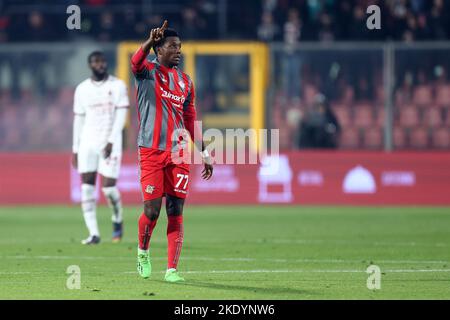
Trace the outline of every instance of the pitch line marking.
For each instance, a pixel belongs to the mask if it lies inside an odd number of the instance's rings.
[[[277,259],[237,258],[223,258],[201,257],[183,257],[182,260],[205,261],[237,261],[252,262],[261,261],[266,262],[289,263],[334,263],[338,264],[347,263],[380,263],[393,264],[397,263],[412,264],[444,264],[449,263],[449,261],[441,260],[385,260],[369,259],[367,258],[358,260],[356,259],[283,259]],[[117,260],[134,260],[136,257],[128,256],[117,257],[99,256],[31,256],[19,255],[17,256],[2,256],[2,258],[11,259],[19,259],[58,260],[78,259],[85,260],[102,260],[106,259]],[[153,257],[152,260],[166,260],[166,257]]]
[[[266,244],[270,243],[277,244],[309,244],[317,244],[330,243],[336,245],[361,244],[359,245],[387,246],[412,247],[430,247],[445,248],[450,247],[450,243],[444,243],[440,242],[436,243],[410,242],[388,242],[372,241],[368,240],[360,241],[343,240],[335,239],[266,239],[256,239],[254,240],[250,240],[245,242],[254,243],[260,243]],[[219,243],[224,244],[235,243],[235,241],[228,241],[228,239],[222,239],[218,240],[209,240],[208,242],[202,241],[195,241],[198,243]],[[22,241],[16,241],[6,240],[0,239],[0,244],[22,243]],[[157,239],[151,241],[154,243],[166,243],[165,241]],[[50,243],[47,241],[41,241],[37,240],[33,243]]]
[[[349,269],[323,270],[319,269],[315,270],[305,270],[299,269],[289,270],[285,269],[279,270],[275,270],[257,269],[255,270],[217,270],[195,271],[181,271],[182,274],[217,274],[240,273],[366,273],[366,270]],[[405,269],[390,269],[386,270],[383,270],[383,272],[390,273],[437,273],[450,272],[450,269],[419,269],[415,270]],[[123,274],[137,274],[137,271],[127,271]],[[161,274],[165,273],[165,271],[157,271],[156,273]]]
[[[391,242],[369,241],[368,240],[360,241],[341,240],[331,239],[327,240],[323,239],[257,239],[256,242],[259,243],[289,244],[321,244],[325,243],[340,244],[346,245],[347,244],[361,244],[365,245],[386,246],[411,246],[442,247],[447,247],[450,245],[447,243],[425,243],[410,241],[412,242]]]
[[[429,243],[411,241],[409,242],[389,242],[365,240],[358,240],[354,241],[350,240],[330,239],[294,239],[272,238],[259,238],[243,241],[249,243],[258,243],[291,244],[316,244],[331,243],[336,245],[359,244],[364,245],[387,246],[410,246],[415,247],[419,246],[430,247],[450,247],[450,243],[443,242]],[[235,241],[228,239],[211,239],[207,241],[195,241],[198,243],[235,243]],[[13,244],[22,243],[26,241],[22,241],[7,239],[0,239],[0,244]],[[41,240],[37,239],[33,243],[58,243],[63,244],[58,241]],[[159,239],[153,239],[152,243],[166,243],[166,241]]]
[[[242,273],[366,273],[366,270],[354,269],[314,269],[310,270],[302,269],[281,269],[277,270],[263,269],[257,269],[253,270],[206,270],[202,271],[196,270],[186,271],[182,271],[183,274],[219,274]],[[450,269],[387,269],[382,272],[389,273],[449,273]],[[46,274],[49,272],[31,272],[26,271],[22,272],[0,272],[0,275],[11,275],[34,274]],[[121,274],[137,274],[137,271],[125,271]],[[163,274],[166,271],[156,271],[152,273]]]

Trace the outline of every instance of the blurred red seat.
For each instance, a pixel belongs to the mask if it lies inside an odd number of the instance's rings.
[[[411,107],[405,107],[405,108],[399,110],[399,122],[400,126],[407,127],[413,127],[418,125],[419,121],[419,116],[417,108]]]
[[[436,89],[436,104],[440,107],[445,107],[450,106],[450,85],[438,85]]]
[[[73,87],[64,87],[59,89],[57,101],[62,104],[65,103],[73,104],[72,103],[74,95],[74,91],[75,91]]]
[[[400,88],[395,92],[394,101],[395,105],[397,105],[397,106],[406,104],[411,103],[412,97],[412,93],[409,92],[409,90],[407,90]]]
[[[295,142],[293,138],[293,134],[294,134],[291,129],[286,126],[287,127],[280,127],[279,135],[280,143],[280,149],[285,150],[289,150],[293,148]]]
[[[378,85],[376,88],[375,98],[377,103],[383,103],[385,99],[384,89],[383,85]]]
[[[7,89],[0,89],[0,102],[2,105],[6,104],[11,103],[12,100],[11,99],[12,97],[11,90]]]
[[[374,109],[375,113],[375,125],[379,127],[384,127],[385,121],[385,113],[384,106],[379,106]]]
[[[406,145],[406,136],[405,131],[403,127],[395,126],[393,132],[393,140],[394,148],[397,149],[404,149]]]
[[[341,98],[341,102],[347,106],[351,106],[352,105],[354,101],[354,97],[355,93],[354,92],[354,88],[351,86],[346,86],[346,88],[345,88]]]
[[[357,109],[362,109],[367,108],[371,109],[373,107],[373,103],[369,101],[361,101],[357,103],[355,103],[354,108]]]
[[[330,104],[332,109],[334,110],[340,108],[347,108],[349,107],[345,104],[338,102],[333,102]]]
[[[429,107],[431,108],[425,108],[424,111],[423,125],[433,128],[435,128],[441,126],[442,122],[441,111],[440,109],[433,107]]]
[[[450,109],[448,109],[445,115],[444,121],[443,121],[445,126],[450,127]]]
[[[34,93],[32,88],[30,87],[25,87],[21,89],[20,92],[21,103],[25,102],[23,101],[26,100],[33,99],[34,97]]]
[[[4,143],[11,148],[17,149],[18,146],[22,146],[23,145],[24,137],[26,133],[24,130],[20,130],[16,128],[11,130],[6,130],[6,136],[1,139],[4,139]]]
[[[428,130],[426,128],[422,127],[417,127],[412,130],[410,135],[410,139],[409,143],[410,147],[415,148],[421,149],[426,148],[429,146]]]
[[[417,106],[412,103],[403,103],[405,104],[397,105],[396,104],[396,108],[399,110],[409,108],[414,108]]]
[[[449,149],[450,147],[450,130],[446,128],[443,127],[432,131],[432,144],[434,148],[445,149]]]
[[[363,128],[367,128],[372,126],[373,124],[373,116],[372,107],[368,105],[362,105],[360,106],[355,106],[354,124],[358,127]]]
[[[351,109],[346,107],[347,108],[337,108],[333,110],[338,120],[341,127],[351,126],[352,124]]]
[[[413,96],[413,102],[418,105],[421,106],[428,106],[432,104],[433,99],[431,86],[427,85],[419,85],[414,89]]]
[[[359,131],[357,128],[353,127],[343,127],[343,129],[340,138],[340,147],[346,149],[355,149],[359,147]]]
[[[365,130],[364,129],[363,142],[363,146],[370,149],[381,149],[383,144],[382,141],[383,136],[382,131],[382,129],[378,128],[369,128]]]
[[[272,126],[275,128],[281,128],[285,126],[286,122],[282,113],[281,110],[277,109],[274,109],[271,119],[272,119]]]

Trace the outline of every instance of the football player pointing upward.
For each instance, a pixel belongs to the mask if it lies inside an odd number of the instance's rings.
[[[125,123],[129,102],[126,85],[123,81],[107,73],[107,63],[103,53],[97,51],[89,54],[88,61],[92,73],[91,77],[79,84],[75,90],[74,103],[73,152],[73,164],[76,169],[77,167],[82,179],[81,194],[81,202],[84,219],[89,232],[89,237],[81,242],[85,244],[96,244],[100,242],[100,236],[97,224],[96,213],[95,186],[97,172],[102,176],[102,190],[113,212],[112,218],[113,224],[113,241],[119,241],[122,236],[122,208],[120,194],[116,186],[116,182],[119,175],[122,151],[122,131]]]
[[[165,281],[176,282],[185,280],[178,274],[177,267],[183,240],[183,207],[189,184],[189,165],[172,159],[172,155],[177,154],[181,156],[185,147],[184,138],[177,133],[186,129],[194,141],[199,140],[198,136],[194,140],[194,122],[196,115],[194,103],[194,86],[188,75],[177,68],[181,57],[181,41],[176,31],[168,28],[165,20],[161,28],[152,29],[149,37],[135,53],[131,61],[132,69],[137,81],[137,95],[139,118],[139,130],[138,139],[140,170],[140,179],[144,203],[144,211],[140,217],[138,225],[138,272],[144,278],[149,278],[151,271],[149,248],[150,238],[159,216],[162,202],[162,196],[166,196],[166,210],[168,217],[167,235],[168,247],[168,261]],[[202,177],[208,180],[212,175],[213,169],[211,165],[209,156],[201,142],[201,148],[205,166]],[[146,59],[152,47],[158,57],[150,63]]]

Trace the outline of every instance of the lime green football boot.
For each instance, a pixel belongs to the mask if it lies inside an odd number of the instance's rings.
[[[181,277],[176,269],[168,269],[165,275],[165,281],[173,283],[182,282],[183,282],[186,280],[182,277]]]
[[[150,277],[151,273],[151,265],[149,252],[145,250],[138,249],[137,264],[137,270],[140,276],[145,279]]]

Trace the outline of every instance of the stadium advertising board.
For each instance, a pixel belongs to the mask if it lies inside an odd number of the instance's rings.
[[[215,165],[215,174],[211,180],[205,181],[200,178],[201,166],[192,166],[191,173],[189,203],[196,204],[300,204],[313,205],[317,204],[368,205],[446,205],[450,204],[448,193],[450,189],[450,153],[420,153],[410,152],[389,154],[372,152],[293,152],[282,154],[277,160],[265,161],[263,165]],[[0,154],[0,204],[67,204],[79,202],[79,176],[70,166],[70,154]],[[125,154],[118,185],[123,195],[124,203],[140,204],[141,198],[136,154]],[[97,196],[102,197],[98,189]]]

